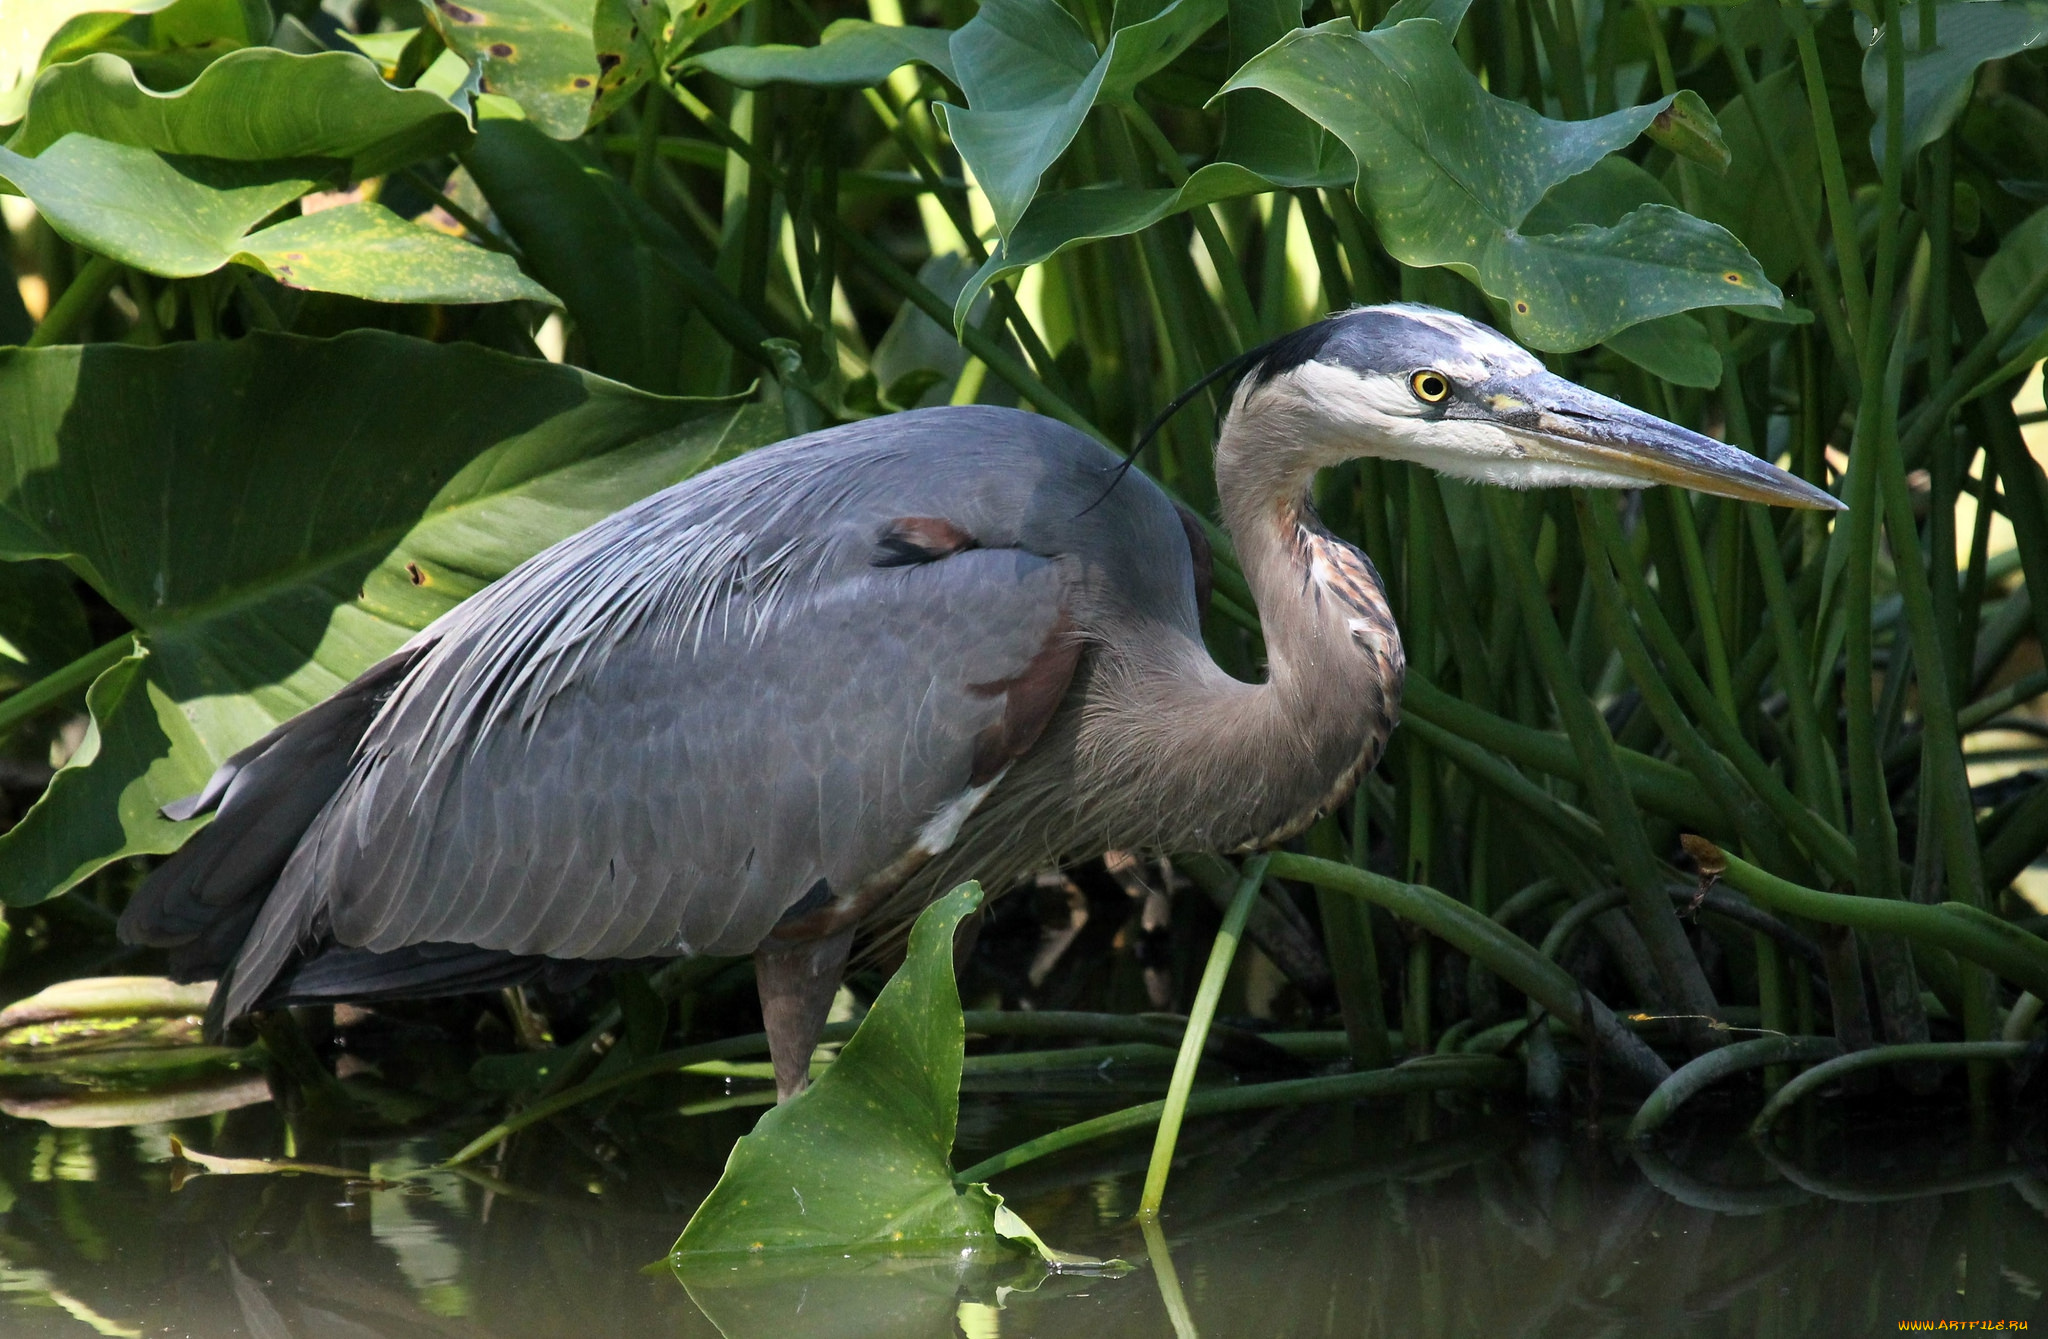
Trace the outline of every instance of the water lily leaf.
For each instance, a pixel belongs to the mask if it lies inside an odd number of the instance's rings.
[[[826,87],[868,87],[879,83],[905,64],[920,63],[935,69],[951,82],[956,80],[949,48],[951,30],[878,24],[860,19],[840,19],[827,26],[815,47],[776,44],[721,47],[690,58],[688,64],[741,87],[753,88],[777,82]]]
[[[23,122],[7,147],[32,158],[71,132],[161,152],[250,161],[305,158],[345,159],[351,177],[364,178],[460,149],[471,139],[465,114],[429,91],[391,87],[370,58],[342,51],[300,56],[271,48],[247,48],[214,60],[188,87],[164,94],[146,87],[126,60],[103,52],[48,71],[36,84]]]
[[[892,978],[834,1064],[801,1095],[766,1112],[751,1133],[737,1141],[721,1179],[697,1210],[674,1247],[673,1257],[876,1248],[908,1255],[1005,1250],[995,1228],[996,1201],[983,1187],[956,1187],[949,1160],[957,1122],[964,1029],[952,964],[954,930],[983,901],[980,885],[967,882],[927,908],[912,928],[904,965]]]
[[[1901,4],[1897,20],[1905,48],[1902,148],[1910,156],[1945,133],[1968,102],[1977,69],[1987,61],[2041,46],[2048,38],[2048,5],[2032,0],[1975,0],[1969,3],[1940,4],[1937,8],[1937,45],[1929,51],[1919,50],[1920,12],[1916,6]],[[1885,138],[1884,115],[1888,84],[1884,44],[1873,32],[1868,39],[1862,70],[1866,101],[1877,117],[1869,135],[1873,158],[1882,164]]]
[[[374,202],[357,202],[279,223],[245,237],[233,259],[262,269],[288,287],[350,295],[375,301],[412,303],[487,303],[525,299],[560,305],[549,291],[525,276],[512,258],[412,223]]]
[[[67,26],[90,15],[104,19],[107,31],[117,27],[132,15],[150,13],[167,7],[173,0],[10,0],[0,12],[0,126],[19,120],[27,104],[30,90],[47,51]]]
[[[597,373],[653,392],[673,393],[681,388],[691,299],[661,257],[664,242],[682,243],[609,172],[591,170],[575,149],[550,138],[530,122],[485,114],[480,118],[478,141],[465,157],[466,167],[489,201],[499,225],[519,247],[528,270],[563,301],[581,336],[584,364]]]
[[[433,0],[431,15],[448,46],[479,71],[482,90],[515,99],[533,121],[554,138],[574,139],[588,129],[603,68],[593,33],[595,9],[589,0]],[[624,63],[625,52],[613,52],[617,63]]]
[[[1638,322],[1703,306],[1781,303],[1782,296],[1728,231],[1665,205],[1645,205],[1608,227],[1581,225],[1542,235],[1526,235],[1521,225],[1546,192],[1628,143],[1672,104],[1670,98],[1585,121],[1559,122],[1487,93],[1461,62],[1440,23],[1413,18],[1390,29],[1361,33],[1343,20],[1290,34],[1237,72],[1223,89],[1262,88],[1283,98],[1340,137],[1359,163],[1356,192],[1390,254],[1412,266],[1451,266],[1508,305],[1516,337],[1540,349],[1584,348]]]
[[[157,806],[195,790],[226,755],[330,694],[426,624],[533,553],[645,495],[781,432],[779,415],[767,407],[646,395],[579,370],[460,343],[441,344],[364,330],[326,341],[267,334],[146,349],[110,344],[0,352],[0,558],[61,557],[139,629],[146,646],[106,671],[87,694],[95,725],[84,747],[17,827],[0,836],[0,903],[35,903],[127,853],[174,850],[194,825],[164,821]]]
[[[1175,0],[1144,20],[1120,26],[1099,55],[1077,22],[1053,0],[985,0],[975,18],[953,34],[949,50],[967,108],[943,104],[948,132],[990,202],[1000,234],[1006,237],[1018,226],[1046,171],[1060,158],[1096,102],[1129,98],[1139,82],[1169,64],[1225,13],[1226,0]]]
[[[156,275],[187,277],[213,272],[227,262],[248,229],[323,182],[319,163],[236,163],[223,160],[161,156],[149,150],[73,133],[64,136],[33,159],[0,147],[0,175],[34,203],[53,229],[73,243]]]

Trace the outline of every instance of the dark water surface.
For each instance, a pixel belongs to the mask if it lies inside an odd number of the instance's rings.
[[[1893,1335],[1905,1321],[1990,1321],[2048,1330],[2048,1164],[2037,1136],[1888,1142],[1881,1112],[1850,1136],[1814,1117],[1770,1160],[1738,1134],[1748,1110],[1705,1111],[1654,1156],[1633,1156],[1584,1132],[1429,1105],[1302,1109],[1192,1123],[1170,1190],[1162,1253],[1132,1223],[1148,1140],[1107,1143],[1010,1172],[997,1187],[1054,1246],[1135,1263],[1126,1277],[1045,1277],[1015,1264],[859,1262],[767,1280],[755,1269],[681,1282],[658,1263],[759,1107],[716,1107],[723,1087],[701,1082],[693,1090],[531,1130],[472,1177],[431,1169],[468,1134],[291,1143],[274,1106],[127,1129],[62,1129],[15,1118],[0,1125],[0,1336],[128,1335],[327,1339],[428,1336],[820,1336],[1436,1336]],[[957,1161],[971,1161],[1043,1130],[1132,1100],[1128,1095],[967,1095]],[[217,1155],[291,1156],[361,1168],[393,1184],[377,1187],[308,1175],[172,1176],[172,1136]]]

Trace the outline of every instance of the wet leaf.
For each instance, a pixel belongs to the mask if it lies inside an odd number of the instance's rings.
[[[118,26],[131,15],[145,14],[165,8],[171,0],[67,0],[10,0],[0,12],[0,125],[7,125],[21,118],[36,75],[53,40],[67,35],[66,26],[98,18],[107,31]]]
[[[960,885],[920,914],[911,932],[906,958],[837,1059],[798,1097],[769,1110],[732,1151],[724,1174],[688,1224],[670,1258],[688,1285],[694,1266],[727,1267],[735,1257],[757,1260],[814,1253],[961,1260],[986,1252],[1009,1253],[1020,1243],[1053,1267],[1106,1267],[1051,1251],[984,1185],[957,1186],[949,1161],[956,1128],[965,1032],[953,970],[954,933],[961,920],[982,904],[982,889],[972,882]]]
[[[240,1175],[303,1174],[340,1179],[375,1187],[395,1184],[377,1178],[362,1170],[293,1160],[222,1157],[191,1150],[173,1135],[169,1140],[172,1162],[187,1164],[213,1175]]]
[[[1919,50],[1920,12],[1916,6],[1901,5],[1897,15],[1905,53],[1902,145],[1908,157],[1944,134],[1969,101],[1976,71],[1984,62],[2036,48],[2048,41],[2048,5],[2020,0],[1976,0],[1970,3],[1941,4],[1937,8],[1937,45],[1930,51]],[[1885,45],[1873,31],[1869,37],[1862,68],[1865,99],[1877,118],[1869,133],[1872,157],[1882,164],[1885,138],[1884,113],[1888,84]]]
[[[973,19],[954,34],[949,48],[967,108],[941,104],[954,143],[990,202],[999,233],[1006,237],[1018,226],[1046,171],[1060,158],[1096,102],[1129,99],[1139,82],[1166,66],[1225,14],[1225,0],[1175,0],[1142,21],[1122,24],[1099,55],[1077,22],[1053,0],[986,0]]]
[[[303,158],[345,159],[350,176],[361,179],[462,148],[471,138],[466,116],[442,98],[421,89],[396,89],[384,81],[371,58],[341,51],[300,56],[267,47],[232,52],[209,65],[188,87],[164,94],[146,87],[127,60],[103,52],[49,71],[36,85],[21,125],[7,147],[32,158],[71,132],[165,153],[251,161]]]
[[[690,58],[688,64],[742,87],[752,88],[777,82],[826,87],[863,87],[876,85],[905,64],[922,63],[955,81],[949,46],[951,30],[885,25],[857,19],[840,19],[827,26],[814,47],[777,44],[724,46]]]
[[[442,345],[367,330],[324,341],[273,334],[145,349],[108,344],[0,353],[0,460],[0,557],[63,557],[140,630],[147,647],[110,668],[88,691],[95,723],[86,745],[19,825],[0,838],[0,902],[41,901],[126,853],[173,850],[194,826],[162,820],[156,807],[196,789],[222,758],[339,687],[449,608],[533,553],[637,499],[779,433],[779,417],[763,407],[649,396],[578,370],[459,344]]]
[[[0,1096],[0,1112],[16,1118],[37,1120],[58,1128],[108,1128],[154,1124],[198,1118],[271,1101],[269,1082],[262,1074],[233,1070],[195,1083],[163,1088],[122,1091],[86,1091]]]
[[[552,294],[523,274],[513,258],[403,220],[382,205],[365,200],[272,225],[243,239],[234,259],[256,264],[286,286],[389,302],[470,304],[522,300],[556,303]]]
[[[1609,337],[1604,343],[1609,348],[1657,376],[1672,383],[1703,388],[1718,387],[1723,375],[1723,361],[1701,321],[1687,314],[1675,314],[1632,326]]]
[[[203,1014],[212,997],[214,982],[178,983],[160,976],[83,977],[61,982],[15,1002],[0,1013],[0,1030],[67,1019],[130,1016]]]
[[[676,1257],[875,1247],[908,1255],[1004,1249],[994,1225],[996,1202],[983,1187],[956,1188],[949,1160],[957,1119],[964,1032],[952,963],[953,930],[983,900],[979,884],[963,884],[920,914],[911,934],[906,958],[837,1060],[804,1094],[765,1113],[752,1133],[739,1140],[716,1187],[697,1210],[673,1250]]]
[[[1224,89],[1263,88],[1280,96],[1342,138],[1358,161],[1357,194],[1388,251],[1408,265],[1454,267],[1508,306],[1515,335],[1540,349],[1584,348],[1636,323],[1703,306],[1781,303],[1782,296],[1728,231],[1664,205],[1644,205],[1609,227],[1583,224],[1542,235],[1526,235],[1522,223],[1546,192],[1625,145],[1671,104],[1668,99],[1585,121],[1559,122],[1487,93],[1463,65],[1441,24],[1417,18],[1385,30],[1360,34],[1344,20],[1290,34],[1235,74]]]
[[[182,278],[209,273],[227,263],[249,229],[322,182],[317,163],[235,163],[221,160],[162,156],[148,150],[69,133],[32,159],[0,147],[0,175],[30,199],[58,233],[78,245],[154,274]]]

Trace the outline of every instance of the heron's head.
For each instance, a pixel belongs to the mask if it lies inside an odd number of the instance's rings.
[[[1520,488],[1566,486],[1630,488],[1663,483],[1758,503],[1828,509],[1842,506],[1827,493],[1738,448],[1696,433],[1555,376],[1517,344],[1486,326],[1441,309],[1404,304],[1356,308],[1283,337],[1256,355],[1233,397],[1232,417],[1246,423],[1270,421],[1275,431],[1258,435],[1310,454],[1306,464],[1320,466],[1363,455],[1410,461],[1457,477]]]

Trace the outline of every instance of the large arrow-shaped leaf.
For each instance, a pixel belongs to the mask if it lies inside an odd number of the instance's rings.
[[[948,132],[989,200],[1000,233],[1006,238],[1021,220],[1044,174],[1063,153],[1096,102],[1127,99],[1143,79],[1165,67],[1224,14],[1226,0],[1175,0],[1144,20],[1120,25],[1099,55],[1076,21],[1054,0],[985,0],[975,18],[954,33],[949,47],[958,82],[969,104],[965,109],[944,104]]]
[[[1905,49],[1903,116],[1903,147],[1908,157],[1944,134],[1969,100],[1975,72],[1985,62],[2039,47],[2048,40],[2048,5],[2020,0],[1976,0],[1937,5],[1937,45],[1925,51],[1919,49],[1920,12],[1916,6],[1901,5],[1897,21]],[[1888,83],[1884,42],[1871,38],[1861,67],[1866,99],[1878,118],[1869,135],[1873,157],[1882,165],[1885,139],[1884,116]]]
[[[148,652],[113,667],[92,690],[97,742],[0,843],[0,902],[32,903],[128,853],[173,849],[185,831],[156,817],[157,807],[192,788],[225,755],[335,690],[418,629],[531,554],[638,498],[776,434],[778,419],[761,407],[650,396],[573,369],[460,344],[436,345],[376,331],[323,340],[274,335],[143,349],[114,345],[0,351],[0,557],[63,557],[137,627]]]
[[[250,231],[257,224],[317,185],[322,160],[262,163],[160,155],[150,150],[71,133],[32,159],[0,148],[0,175],[31,199],[59,235],[100,254],[155,274],[181,278],[207,274],[237,262],[262,270],[289,286],[394,302],[488,303],[520,299],[553,302],[552,294],[525,276],[511,258],[404,221],[379,204],[364,202]]]
[[[130,14],[146,14],[165,8],[173,0],[9,0],[0,10],[0,125],[10,124],[22,116],[32,84],[52,39],[68,26],[90,16],[104,21],[108,30],[124,22]]]
[[[468,119],[447,101],[421,89],[397,89],[384,81],[375,63],[362,55],[340,52],[300,55],[269,48],[251,48],[230,53],[211,64],[187,87],[165,94],[146,88],[127,61],[104,52],[49,70],[36,82],[22,123],[7,147],[33,158],[71,132],[166,153],[248,161],[304,158],[345,159],[352,177],[363,178],[458,149],[470,139]]]
[[[949,48],[951,30],[885,25],[857,19],[839,19],[824,30],[817,45],[808,47],[779,44],[723,46],[690,58],[689,65],[748,89],[779,81],[821,87],[867,87],[880,83],[903,64],[920,63],[933,67],[950,81],[956,79]]]
[[[1444,28],[1432,19],[1412,19],[1385,30],[1360,33],[1345,20],[1288,35],[1233,75],[1223,91],[1257,87],[1276,94],[1339,136],[1358,161],[1357,194],[1388,251],[1407,265],[1454,267],[1508,306],[1516,336],[1540,349],[1582,349],[1642,321],[1708,305],[1780,305],[1783,296],[1727,230],[1665,206],[1646,204],[1607,228],[1585,225],[1540,235],[1525,235],[1520,225],[1546,192],[1646,131],[1669,135],[1676,147],[1712,155],[1718,144],[1703,104],[1684,95],[1580,122],[1556,121],[1486,92],[1461,62]]]

